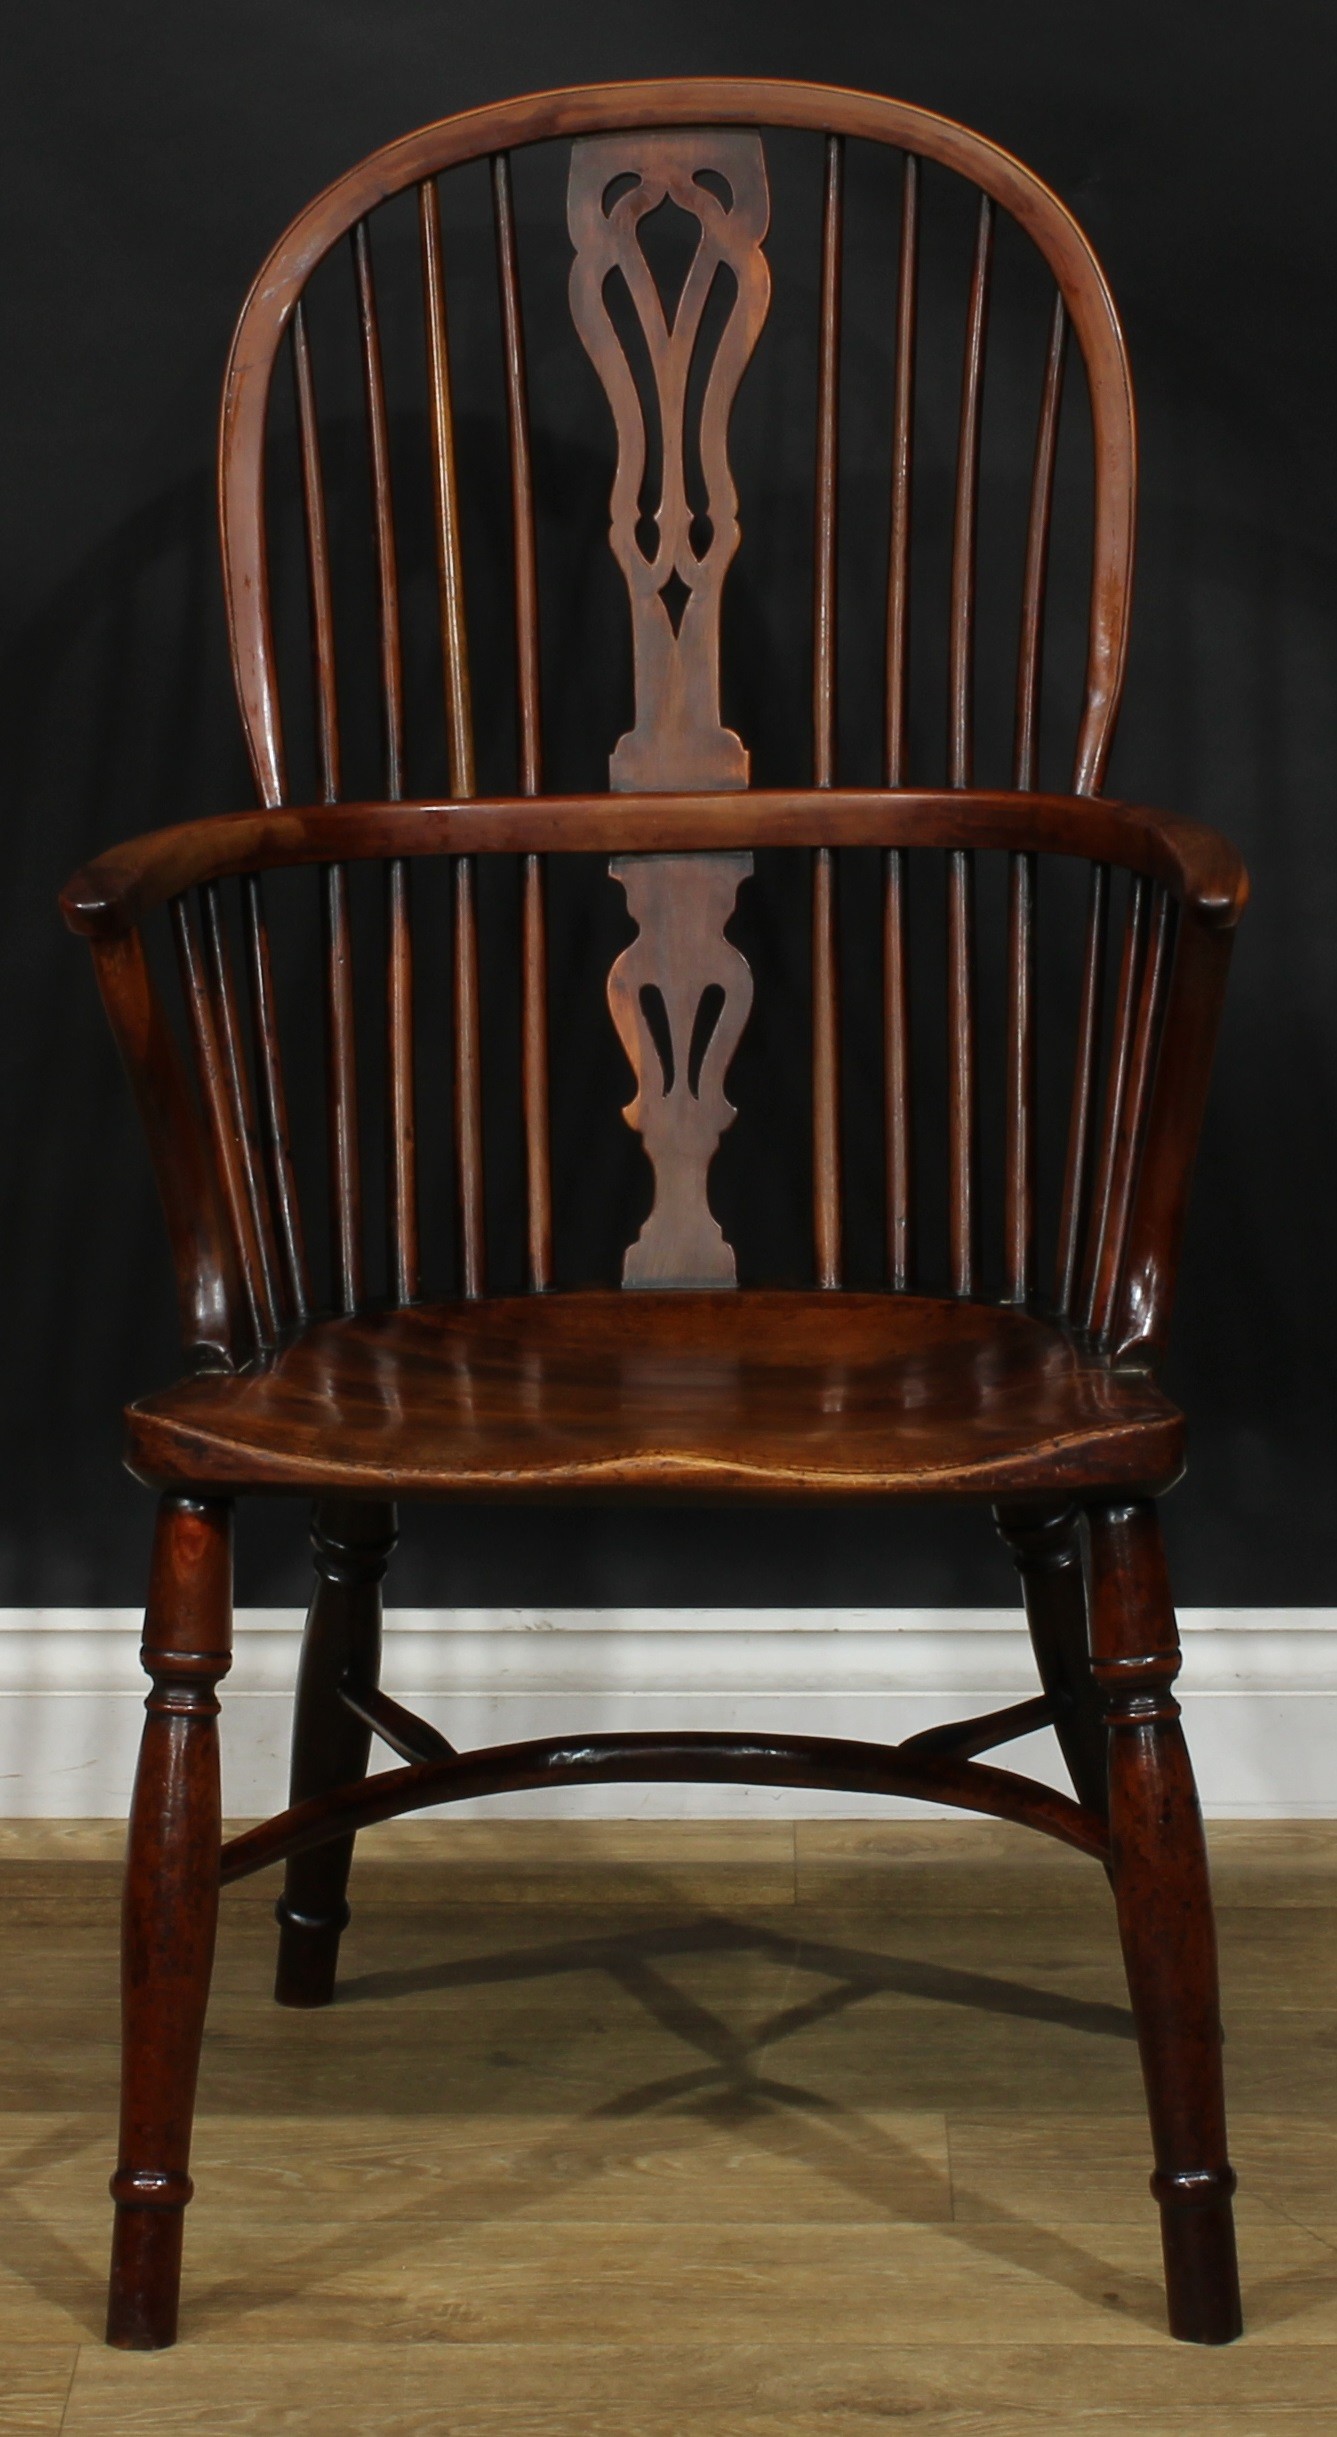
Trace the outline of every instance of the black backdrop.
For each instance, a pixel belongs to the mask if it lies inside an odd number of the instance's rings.
[[[1331,47],[1324,0],[1224,11],[1212,0],[1108,8],[1088,0],[937,0],[932,8],[838,0],[724,0],[675,10],[589,0],[563,7],[349,0],[127,0],[114,11],[48,0],[12,25],[0,157],[5,196],[3,803],[5,1446],[1,1598],[14,1602],[134,1601],[141,1589],[151,1501],[118,1470],[118,1405],[175,1364],[167,1264],[146,1165],[82,951],[57,925],[54,891],[76,862],[122,834],[250,800],[226,667],[213,529],[212,452],[218,383],[236,306],[262,253],[305,198],[369,148],[425,119],[510,92],[613,76],[715,71],[793,75],[890,91],[972,122],[1035,165],[1077,210],[1108,267],[1129,331],[1139,389],[1144,471],[1135,649],[1111,788],[1214,821],[1240,842],[1255,874],[1199,1177],[1168,1384],[1192,1417],[1191,1474],[1166,1511],[1185,1602],[1314,1603],[1337,1599],[1337,1501],[1331,1496],[1331,1168],[1337,848],[1332,773],[1337,731],[1337,310],[1330,292],[1337,228],[1327,104]],[[410,1532],[394,1589],[418,1600],[921,1602],[1009,1599],[1011,1580],[986,1528],[930,1517],[714,1517],[691,1534],[673,1516],[463,1516]],[[239,1550],[243,1598],[302,1596],[300,1518],[283,1508],[252,1521]]]

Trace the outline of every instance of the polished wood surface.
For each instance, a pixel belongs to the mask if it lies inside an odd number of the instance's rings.
[[[659,793],[612,798],[606,795],[297,807],[229,814],[151,832],[104,852],[73,876],[61,896],[69,927],[95,941],[122,937],[168,901],[205,882],[257,871],[358,860],[474,853],[694,852],[779,847],[973,848],[1061,855],[1147,874],[1173,893],[1209,931],[1233,930],[1248,903],[1248,879],[1238,850],[1221,833],[1185,817],[1117,800],[1006,792],[834,788],[818,795],[806,789],[751,790],[741,795]]]
[[[142,1478],[375,1494],[495,1496],[594,1491],[776,1497],[974,1495],[1168,1486],[1182,1463],[1181,1417],[1145,1375],[1114,1373],[1061,1332],[1023,1314],[942,1299],[844,1294],[839,1300],[760,1291],[643,1299],[598,1292],[386,1311],[315,1323],[274,1355],[233,1376],[201,1374],[131,1408],[131,1461]]]
[[[382,148],[301,214],[263,268],[238,324],[224,397],[220,455],[224,567],[237,688],[262,810],[166,832],[103,857],[70,885],[67,919],[90,936],[114,1030],[145,1117],[176,1265],[189,1375],[130,1411],[130,1463],[163,1494],[144,1660],[152,1679],[125,1889],[127,2011],[110,2328],[114,2343],[170,2343],[175,2329],[191,2106],[219,1882],[287,1860],[277,1995],[318,2011],[333,1995],[353,1840],[363,1828],[430,1805],[523,1789],[674,1780],[930,1798],[1041,1831],[1103,1865],[1112,1881],[1156,2154],[1170,2327],[1201,2345],[1239,2332],[1211,1907],[1191,1771],[1171,1690],[1179,1655],[1153,1500],[1182,1467],[1182,1424],[1151,1378],[1169,1326],[1189,1184],[1244,874],[1212,832],[1099,797],[1124,681],[1137,451],[1127,353],[1102,271],[1076,224],[1042,181],[990,143],[934,113],[814,86],[707,79],[537,96],[464,114]],[[882,1746],[801,1735],[555,1735],[460,1753],[378,1685],[379,1591],[400,1498],[986,1498],[1020,1570],[1041,1688],[1030,1701]],[[747,741],[723,724],[720,609],[741,541],[727,427],[774,277],[764,129],[791,129],[817,164],[810,783],[753,791]],[[537,456],[531,439],[516,155],[567,137],[575,331],[602,382],[612,423],[610,544],[627,587],[633,725],[594,743],[611,757],[607,797],[545,797]],[[545,856],[608,856],[638,935],[605,979],[653,1172],[654,1207],[624,1263],[624,1293],[554,1291],[569,1275],[554,1222]],[[736,1264],[708,1201],[729,1065],[757,987],[762,946],[746,960],[726,936],[756,848],[790,849],[809,876],[811,1288],[733,1290]],[[857,360],[844,331],[857,147],[902,152],[892,375],[884,788],[841,786],[841,390]],[[225,1666],[230,1605],[224,1556],[234,1493],[303,1490],[315,1497],[316,1589],[293,1731],[292,1804],[278,1817],[220,1844],[214,1686]],[[478,799],[469,624],[468,470],[452,357],[471,236],[443,209],[448,172],[487,163],[505,421],[517,748],[513,794]],[[1039,252],[1038,411],[1017,569],[1012,789],[975,788],[979,570],[997,251],[1021,235]],[[942,175],[967,182],[976,238],[959,314],[960,384],[946,577],[946,788],[918,789],[918,626],[911,630],[922,227]],[[341,511],[321,402],[333,394],[316,267],[343,240],[369,491],[383,799],[344,803]],[[845,849],[880,850],[884,1291],[845,1292],[847,1137],[841,1030],[857,1000],[843,965]],[[1039,793],[1047,603],[1065,365],[1079,357],[1091,440],[1091,585],[1069,795]],[[389,199],[417,214],[416,378],[437,575],[428,639],[408,635],[395,527],[396,448],[376,253]],[[493,949],[481,857],[520,858],[513,948],[528,1296],[490,1301]],[[281,362],[292,373],[317,806],[293,806],[267,561],[270,394]],[[1078,857],[1091,870],[1076,1021],[1059,1023],[1071,1101],[1065,1142],[1040,1145],[1041,962],[1052,955],[1045,861]],[[321,1024],[279,1037],[284,939],[270,929],[264,876],[314,866],[321,910]],[[943,1242],[917,1228],[924,1150],[915,1053],[925,1023],[946,1033]],[[407,801],[404,668],[440,657],[444,799]],[[415,976],[442,965],[442,930],[420,933],[411,866],[450,857],[448,1094]],[[429,1121],[448,1133],[456,1223],[446,1301],[423,1302],[437,1201],[419,1134]],[[140,938],[165,906],[174,934],[194,1093]],[[1055,1727],[1075,1798],[980,1756]],[[325,1207],[303,1213],[295,1144],[317,1079],[325,1110]],[[946,919],[940,972],[910,921],[912,863],[935,859]],[[1007,859],[1002,996],[990,976],[983,855]],[[665,214],[695,229],[676,296],[655,266]],[[361,864],[382,866],[379,945],[356,916]],[[404,1764],[367,1777],[373,1738]]]
[[[1337,1822],[1216,1822],[1208,1828],[1226,2000],[1243,2283],[1251,2335],[1222,2355],[1173,2345],[1165,2332],[1138,2063],[1104,1879],[1076,1856],[1011,1830],[940,1821],[536,1821],[495,1818],[388,1826],[358,1850],[343,1997],[332,2015],[283,2013],[270,2003],[273,1874],[225,1892],[202,2060],[180,2346],[151,2364],[101,2347],[105,2154],[115,2116],[116,1909],[123,1822],[0,1822],[0,2166],[8,2201],[0,2284],[0,2422],[29,2437],[156,2437],[168,2430],[429,2437],[447,2413],[465,2437],[683,2437],[683,2431],[876,2437],[903,2420],[936,2433],[1078,2431],[1081,2437],[1316,2437],[1337,2412],[1337,2084],[1332,2043]]]

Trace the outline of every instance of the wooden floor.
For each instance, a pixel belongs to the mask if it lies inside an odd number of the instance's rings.
[[[1337,2427],[1337,1822],[1225,1828],[1214,1835],[1248,2336],[1224,2353],[1179,2348],[1166,2338],[1145,2124],[1107,1892],[1098,1867],[1013,1831],[974,1825],[409,1823],[372,1833],[358,1867],[340,2002],[322,2015],[283,2014],[270,2003],[272,1881],[228,1894],[203,2069],[181,2345],[166,2356],[111,2355],[99,2343],[116,2079],[116,1828],[0,1827],[0,2430],[8,2437],[274,2432],[279,2437],[885,2437],[890,2426],[1001,2437],[1024,2431],[1300,2437]]]

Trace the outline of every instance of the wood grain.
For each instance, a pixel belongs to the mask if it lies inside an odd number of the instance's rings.
[[[1099,2437],[1309,2437],[1320,2437],[1337,2395],[1337,2374],[1324,2345],[1287,2349],[1283,2402],[1276,2402],[1278,2366],[1275,2352],[1195,2379],[1154,2347],[1121,2349],[1117,2401],[1111,2398],[1107,2348],[1051,2343],[963,2346],[957,2354],[917,2341],[798,2348],[787,2343],[710,2345],[647,2340],[602,2356],[546,2345],[475,2348],[426,2344],[406,2353],[372,2337],[328,2351],[308,2342],[271,2350],[222,2343],[181,2355],[156,2396],[137,2393],[122,2366],[81,2353],[67,2427],[71,2437],[177,2437],[177,2431],[213,2431],[219,2384],[226,2386],[236,2437],[268,2437],[279,2411],[290,2437],[324,2437],[329,2409],[313,2397],[331,2394],[368,2437],[438,2437],[441,2393],[448,2391],[469,2437],[680,2437],[685,2429],[747,2430],[749,2437],[823,2437],[834,2423],[849,2437],[883,2437],[889,2412],[936,2437],[1027,2437],[1053,2423],[1054,2396],[1063,2393],[1063,2430]]]
[[[510,1496],[619,1486],[645,1492],[773,1497],[1039,1493],[1066,1480],[1083,1487],[1164,1484],[1180,1468],[1181,1418],[1145,1377],[1114,1375],[1057,1331],[1024,1314],[914,1297],[690,1294],[644,1300],[594,1292],[378,1312],[314,1325],[262,1367],[235,1377],[189,1379],[130,1408],[130,1460],[141,1477],[393,1494]],[[963,1435],[962,1415],[982,1416],[987,1426]],[[335,1405],[342,1423],[334,1441],[324,1418]]]
[[[92,938],[118,937],[190,886],[248,871],[325,862],[472,852],[682,852],[774,846],[986,848],[1060,854],[1146,873],[1191,907],[1209,930],[1230,932],[1239,921],[1248,899],[1248,878],[1238,852],[1220,833],[1178,816],[1115,800],[996,792],[991,790],[750,790],[744,795],[650,793],[637,797],[585,796],[438,800],[241,812],[146,833],[97,858],[70,879],[60,899],[69,927]]]

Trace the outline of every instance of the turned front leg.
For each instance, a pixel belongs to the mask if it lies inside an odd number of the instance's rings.
[[[1157,1516],[1150,1501],[1096,1510],[1091,1516],[1093,1674],[1104,1692],[1110,1737],[1109,1778],[1112,1875],[1156,2157],[1152,2188],[1160,2206],[1171,2334],[1198,2343],[1227,2343],[1241,2332],[1242,2323],[1231,2200],[1236,2181],[1227,2153],[1216,1946],[1205,1842],[1191,1764],[1171,1687],[1181,1665],[1178,1638]]]
[[[116,2204],[107,2326],[109,2344],[149,2350],[172,2344],[176,2337],[184,2207],[193,2192],[188,2169],[197,2075],[217,1924],[221,1814],[216,1687],[231,1660],[231,1506],[223,1502],[168,1497],[159,1509],[141,1659],[151,1679],[131,1812],[122,1919],[122,2088],[119,2162],[110,2187]]]

